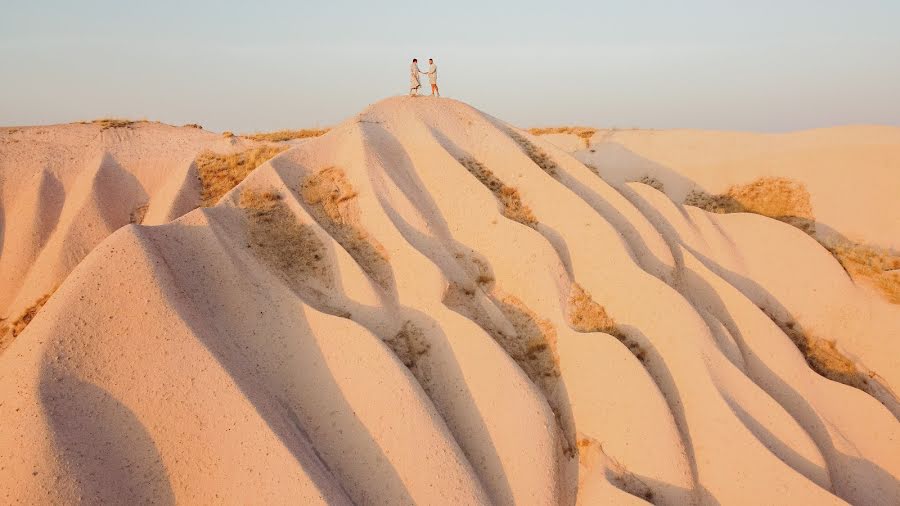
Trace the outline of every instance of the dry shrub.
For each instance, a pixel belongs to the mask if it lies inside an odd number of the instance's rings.
[[[579,332],[602,332],[616,337],[643,363],[646,358],[646,353],[642,346],[627,336],[619,330],[614,319],[606,312],[604,307],[593,300],[589,293],[585,291],[579,283],[573,283],[570,292],[568,303],[568,319],[573,328]]]
[[[202,131],[203,127],[201,125],[194,123],[191,123],[183,125],[183,127],[188,128],[201,129]]]
[[[230,131],[226,131],[222,133],[222,136],[226,138],[230,138],[234,137],[234,133]]]
[[[272,132],[248,134],[242,136],[252,140],[259,141],[280,142],[295,139],[315,137],[322,136],[331,129],[325,128],[323,129],[310,129],[288,130],[281,130]]]
[[[301,183],[300,193],[309,207],[310,212],[319,223],[356,261],[360,266],[374,281],[387,290],[393,286],[393,274],[386,249],[378,242],[360,225],[358,205],[356,199],[358,195],[341,169],[334,167],[328,167],[304,179]]]
[[[805,358],[810,367],[821,376],[856,388],[871,394],[867,375],[858,370],[853,362],[837,350],[835,343],[809,335],[802,330],[797,323],[791,320],[783,321],[774,316],[764,308],[759,308],[791,339]]]
[[[523,203],[518,190],[506,185],[481,163],[473,158],[460,158],[459,162],[485,186],[491,191],[502,206],[502,214],[508,218],[533,228],[537,225],[537,220],[528,206]]]
[[[889,303],[900,304],[900,256],[886,249],[852,242],[848,240],[838,240],[833,242],[826,241],[822,243],[841,264],[854,281],[867,283],[876,288]]]
[[[281,195],[273,191],[243,190],[239,203],[248,219],[248,246],[252,252],[294,289],[306,289],[315,291],[319,287],[328,289],[334,286],[334,274],[328,261],[326,248],[310,225],[300,223],[294,214],[282,199]],[[316,286],[309,286],[310,279],[317,281]]]
[[[495,339],[537,385],[542,386],[544,378],[555,378],[560,375],[559,360],[556,352],[557,334],[555,329],[549,321],[541,318],[516,297],[511,295],[507,295],[495,300],[496,305],[512,325],[516,332],[516,336],[510,336],[500,331],[496,332]]]
[[[723,195],[711,195],[695,189],[685,198],[685,204],[721,214],[739,212],[749,212],[780,220],[801,230],[813,237],[835,257],[854,281],[872,285],[891,303],[900,305],[900,256],[888,250],[843,239],[820,238],[817,234],[810,196],[802,184],[783,178],[766,177],[746,185],[733,186]]]
[[[25,329],[33,320],[55,291],[53,290],[38,299],[10,324],[3,322],[0,326],[0,351],[4,350],[16,337],[22,333]]]
[[[101,130],[104,130],[118,128],[129,128],[135,124],[146,122],[144,121],[140,121],[116,118],[102,118],[89,121],[84,121],[80,124],[96,124],[102,126]]]
[[[558,176],[559,168],[546,152],[515,131],[510,130],[509,134],[520,146],[531,160],[549,175],[555,178]]]
[[[575,135],[582,139],[585,143],[585,146],[588,147],[591,139],[598,130],[592,127],[574,126],[565,126],[563,127],[532,128],[527,131],[534,135],[561,134],[570,134]]]
[[[220,198],[242,181],[247,175],[260,165],[287,148],[280,146],[272,146],[266,145],[240,152],[227,154],[205,151],[198,156],[195,161],[202,187],[201,194],[201,206],[210,207],[216,204]]]
[[[684,203],[711,212],[722,214],[745,212],[758,214],[786,222],[810,234],[815,232],[814,218],[809,193],[802,184],[786,178],[764,177],[748,184],[731,186],[725,194],[713,195],[695,189],[686,196]]]
[[[656,179],[648,175],[645,175],[636,181],[649,186],[657,190],[657,191],[664,192],[664,187],[663,183]]]

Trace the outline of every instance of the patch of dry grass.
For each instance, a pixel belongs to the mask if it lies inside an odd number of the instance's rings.
[[[280,142],[294,139],[307,138],[322,136],[330,130],[328,127],[321,129],[316,129],[282,130],[271,132],[248,134],[242,136],[252,140],[259,141]]]
[[[360,266],[374,281],[388,291],[393,285],[393,274],[386,249],[360,225],[358,205],[356,199],[358,195],[341,169],[334,167],[327,167],[301,181],[300,192],[312,215],[319,223],[356,261]]]
[[[527,131],[533,135],[562,134],[569,134],[574,135],[582,139],[585,143],[585,147],[589,147],[590,140],[598,130],[592,127],[576,126],[564,126],[561,127],[531,128]]]
[[[684,203],[712,212],[723,214],[739,212],[755,213],[785,222],[812,236],[836,258],[855,282],[873,286],[891,303],[900,305],[900,256],[885,249],[858,243],[845,239],[820,238],[816,232],[816,227],[809,194],[802,184],[785,178],[765,177],[746,185],[735,185],[722,195],[713,195],[697,190],[692,191],[686,198]]]
[[[235,136],[235,135],[233,132],[229,131],[223,131],[221,135],[226,138],[231,138]]]
[[[657,191],[664,192],[664,187],[663,183],[656,179],[648,175],[645,175],[636,181],[635,181],[649,186],[657,190]]]
[[[492,192],[502,207],[501,211],[504,216],[508,218],[533,228],[537,225],[537,220],[530,208],[523,202],[517,189],[507,186],[481,163],[473,158],[460,158],[459,162],[486,187]]]
[[[40,297],[10,324],[0,321],[0,351],[4,350],[17,337],[18,337],[33,320],[43,307],[55,291],[55,290]]]
[[[201,193],[201,206],[210,207],[216,204],[220,198],[242,181],[247,175],[260,165],[286,149],[286,147],[265,145],[240,152],[226,154],[207,151],[200,154],[195,161],[197,167],[202,188]]]
[[[900,304],[900,255],[893,253],[886,249],[852,242],[847,240],[840,240],[823,244],[841,264],[854,281],[867,283],[877,289],[887,301],[893,304]]]
[[[200,125],[195,123],[191,123],[183,125],[184,128],[188,128],[201,129],[202,131],[203,127]]]
[[[104,130],[116,128],[129,128],[135,124],[147,122],[144,120],[131,120],[119,118],[102,118],[89,121],[82,121],[81,124],[96,124],[102,126],[101,130]]]
[[[532,161],[548,174],[554,178],[558,177],[559,168],[555,162],[551,159],[547,153],[520,134],[510,129],[509,133],[512,139],[516,141]]]
[[[498,307],[516,331],[516,335],[512,336],[500,332],[496,333],[495,339],[537,385],[541,386],[543,378],[555,378],[560,375],[559,360],[556,353],[557,333],[550,321],[541,318],[529,308],[519,299],[511,295],[506,295],[495,300]]]
[[[328,261],[326,248],[315,232],[312,226],[300,223],[295,215],[282,199],[281,195],[273,191],[259,191],[246,189],[241,193],[239,205],[244,211],[248,219],[248,248],[269,267],[280,276],[294,289],[311,288],[331,288],[334,284],[334,273]],[[317,287],[310,287],[307,280],[315,279]]]
[[[867,375],[858,370],[853,362],[837,350],[835,343],[809,335],[803,331],[797,323],[791,320],[783,321],[777,318],[764,308],[759,308],[792,340],[802,354],[811,368],[823,377],[857,388],[871,394]]]
[[[715,195],[699,190],[693,190],[685,197],[684,204],[700,208],[710,212],[722,214],[744,212],[762,215],[788,223],[813,236],[815,229],[810,196],[802,184],[786,178],[764,177],[745,185],[736,185],[731,187],[723,194]]]
[[[568,319],[573,328],[579,332],[602,332],[614,336],[621,342],[643,363],[646,358],[646,353],[641,345],[621,332],[617,326],[615,321],[605,310],[603,306],[595,302],[579,283],[573,283],[570,292],[568,303]]]
[[[455,282],[450,282],[442,300],[445,305],[474,322],[492,338],[542,392],[558,423],[561,449],[564,455],[572,458],[575,453],[574,429],[567,409],[560,405],[560,399],[556,396],[559,378],[561,373],[557,351],[557,331],[550,321],[542,318],[529,308],[517,297],[505,293],[494,285],[493,277],[486,273],[484,277],[490,280],[485,284],[477,283],[471,288]],[[495,322],[494,318],[477,298],[476,291],[491,288],[484,292],[512,327],[512,334],[502,329]],[[489,267],[475,265],[476,272],[489,272]]]

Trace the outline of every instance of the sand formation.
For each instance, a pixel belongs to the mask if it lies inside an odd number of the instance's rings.
[[[71,502],[415,504],[897,504],[900,498],[900,308],[890,294],[894,280],[890,227],[862,223],[865,209],[840,220],[829,192],[837,176],[777,172],[795,157],[780,137],[754,152],[769,173],[753,174],[729,141],[699,156],[681,143],[716,145],[710,134],[674,132],[679,141],[660,141],[656,132],[548,131],[552,136],[572,135],[571,152],[453,100],[403,97],[383,100],[317,138],[287,145],[155,124],[69,125],[0,130],[2,212],[0,398],[0,495],[4,503]],[[900,134],[880,131],[872,161],[895,164],[880,184],[898,187]],[[799,135],[806,152],[839,150],[828,131]],[[859,268],[878,272],[865,277],[840,262],[837,237],[856,247]],[[710,182],[713,166],[727,172],[730,163],[743,178]]]

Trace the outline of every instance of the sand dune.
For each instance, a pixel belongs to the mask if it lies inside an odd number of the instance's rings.
[[[868,221],[871,208],[900,217],[884,189],[865,186],[872,199],[841,218],[838,196],[848,175],[815,161],[857,158],[887,186],[897,183],[898,137],[878,129],[878,141],[841,144],[832,130],[797,134],[804,151],[747,147],[741,138],[713,153],[707,133],[672,133],[676,141],[601,131],[567,150],[451,99],[397,97],[381,101],[319,137],[296,144],[231,183],[210,184],[200,152],[239,153],[262,145],[192,129],[149,124],[103,130],[95,124],[0,130],[3,222],[0,303],[6,327],[0,366],[0,462],[4,502],[308,503],[351,504],[892,504],[900,500],[900,310],[883,293],[847,273],[817,236],[820,221],[850,240],[894,248],[891,217]],[[759,203],[772,187],[729,190],[763,176],[782,177],[808,188],[808,214],[762,216],[786,202],[791,213],[804,207],[801,197]],[[724,214],[682,204],[697,189],[736,208]],[[689,173],[696,159],[709,160],[707,172]],[[744,149],[756,150],[755,162],[734,154]]]

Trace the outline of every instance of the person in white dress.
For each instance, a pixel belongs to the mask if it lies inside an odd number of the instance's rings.
[[[418,91],[421,86],[419,78],[419,74],[423,73],[418,67],[417,59],[413,58],[410,69],[410,96],[416,96],[418,93]]]
[[[424,72],[429,76],[429,80],[431,85],[432,96],[436,95],[440,98],[440,95],[437,83],[437,68],[434,63],[433,59],[429,59],[429,67],[427,72]]]

